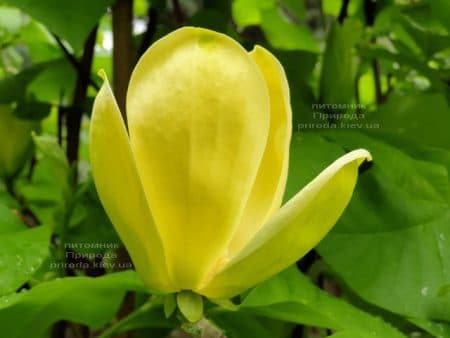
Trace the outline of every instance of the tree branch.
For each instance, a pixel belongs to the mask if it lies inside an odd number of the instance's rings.
[[[179,0],[172,0],[173,9],[173,13],[176,25],[178,26],[182,26],[184,22],[184,13],[180,3]]]
[[[132,37],[133,4],[132,0],[117,0],[112,9],[113,41],[113,81],[114,93],[125,123],[126,123],[126,94],[130,77],[134,63],[134,58]]]
[[[66,152],[69,163],[73,164],[78,161],[79,136],[83,109],[83,104],[86,99],[91,70],[97,31],[97,25],[91,32],[86,40],[78,71],[72,106],[70,108],[67,114],[67,145]]]
[[[148,17],[147,28],[142,38],[142,40],[138,51],[138,55],[137,56],[139,57],[146,51],[153,41],[154,35],[155,35],[158,21],[158,13],[156,9],[151,7],[150,7],[147,14]]]
[[[350,0],[342,0],[342,4],[339,15],[338,16],[337,21],[341,24],[343,23],[345,19],[348,15],[348,8]]]
[[[81,65],[80,63],[73,54],[69,51],[60,38],[56,35],[52,33],[52,35],[66,58],[75,69],[79,73],[81,69]],[[89,78],[89,84],[98,91],[100,88],[98,84],[90,77]]]
[[[380,65],[378,60],[374,58],[371,61],[371,65],[374,78],[374,82],[376,102],[378,104],[382,103],[385,99],[382,92],[381,79],[381,70]],[[374,25],[375,21],[376,13],[376,9],[377,3],[371,0],[364,0],[364,13],[366,25],[370,27]],[[376,39],[374,37],[370,43],[376,43]]]

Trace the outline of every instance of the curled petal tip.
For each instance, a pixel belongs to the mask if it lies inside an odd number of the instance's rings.
[[[97,74],[105,81],[108,81],[106,73],[104,69],[103,68],[99,70]]]
[[[348,153],[347,156],[361,159],[359,163],[360,164],[365,161],[371,162],[373,159],[371,154],[368,150],[364,149],[360,148],[362,149],[357,149]]]

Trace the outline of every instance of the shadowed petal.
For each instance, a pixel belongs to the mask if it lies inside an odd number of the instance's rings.
[[[129,143],[128,136],[119,110],[105,75],[103,74],[105,81],[97,96],[94,104],[90,134],[90,154],[94,179],[99,196],[107,213],[128,250],[136,269],[147,286],[152,290],[159,292],[176,291],[168,276],[162,243],[151,214],[143,191]]]
[[[256,180],[239,225],[229,246],[226,259],[234,256],[251,238],[261,227],[272,213],[276,211],[281,205],[287,179],[287,174],[289,155],[289,149],[292,127],[292,114],[290,104],[289,88],[285,74],[281,64],[272,54],[262,47],[256,46],[250,55],[259,67],[265,78],[269,91],[271,110],[270,130],[268,140]]]

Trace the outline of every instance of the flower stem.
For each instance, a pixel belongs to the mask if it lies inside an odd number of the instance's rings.
[[[113,335],[122,331],[124,327],[125,327],[137,317],[146,312],[150,310],[158,305],[160,305],[160,301],[159,297],[152,296],[148,301],[125,317],[124,317],[119,321],[114,324],[104,331],[98,338],[108,338],[113,336]]]

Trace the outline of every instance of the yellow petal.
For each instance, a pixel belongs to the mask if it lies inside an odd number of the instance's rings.
[[[141,59],[133,72],[128,91],[127,108],[131,145],[151,209],[164,243],[170,273],[176,285],[184,289],[191,289],[196,286],[230,241],[251,190],[267,142],[270,114],[268,91],[264,79],[256,64],[242,47],[229,37],[209,30],[187,27],[173,32],[151,46]]]
[[[242,292],[248,288],[288,267],[315,246],[324,237],[337,221],[350,200],[357,178],[359,165],[365,160],[370,160],[371,156],[366,150],[360,149],[349,153],[341,157],[323,171],[280,209],[232,261],[207,284],[196,292],[212,298],[227,298]]]
[[[169,278],[162,244],[147,203],[136,168],[130,146],[127,133],[119,110],[105,75],[103,74],[105,81],[96,98],[94,103],[90,135],[90,155],[94,179],[99,196],[106,211],[124,244],[128,250],[136,269],[147,286],[152,290],[159,292],[167,292],[176,291]]]
[[[229,246],[227,256],[232,257],[241,249],[261,227],[272,213],[277,210],[281,205],[287,179],[287,174],[289,155],[289,147],[292,129],[292,118],[288,82],[282,66],[276,58],[264,48],[257,46],[250,54],[259,67],[265,78],[269,91],[271,110],[270,128],[268,140],[256,180],[239,225]]]

